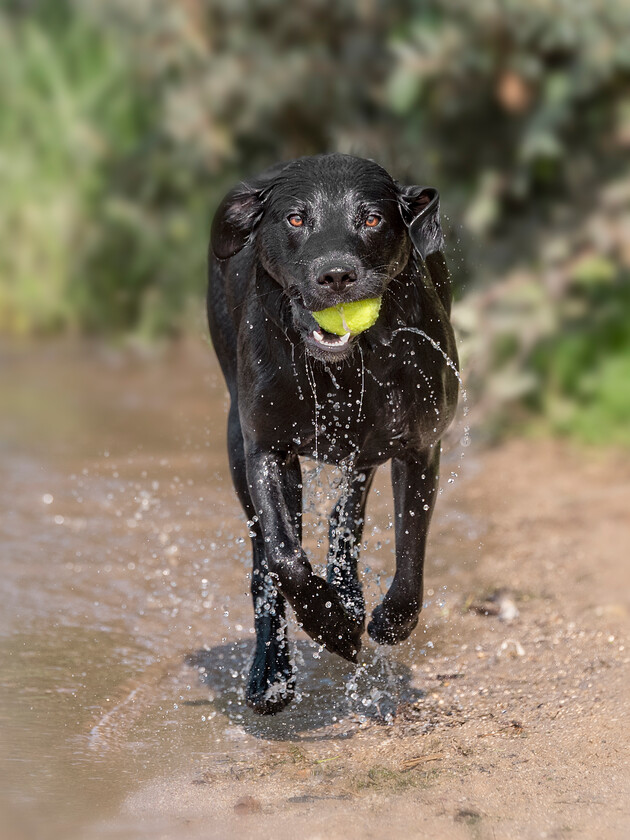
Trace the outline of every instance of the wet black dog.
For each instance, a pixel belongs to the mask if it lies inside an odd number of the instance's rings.
[[[423,565],[427,533],[437,490],[441,436],[454,416],[459,385],[443,354],[456,363],[456,348],[449,320],[451,294],[449,276],[444,258],[438,195],[435,189],[400,185],[377,163],[350,156],[334,154],[300,159],[271,168],[258,177],[237,185],[225,198],[215,216],[212,231],[208,312],[211,334],[231,397],[228,430],[230,466],[236,491],[249,520],[253,547],[252,593],[255,610],[256,650],[248,682],[247,701],[258,713],[275,713],[285,706],[293,696],[294,678],[286,635],[285,598],[306,632],[329,650],[355,663],[364,628],[365,606],[356,570],[366,499],[377,466],[390,459],[395,507],[396,571],[390,589],[372,615],[367,631],[378,644],[394,644],[408,637],[416,625],[422,602]],[[331,514],[327,581],[314,574],[301,546],[302,490],[299,455],[341,465],[348,487]],[[377,323],[358,335],[336,336],[321,329],[311,314],[337,304],[383,296]]]

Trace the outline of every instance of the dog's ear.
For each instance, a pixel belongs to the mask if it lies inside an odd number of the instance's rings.
[[[444,239],[439,216],[439,195],[436,189],[417,186],[401,187],[400,205],[402,214],[414,247],[423,259],[446,312],[450,314],[451,304],[451,279],[444,255]]]
[[[238,184],[224,197],[214,216],[211,232],[211,247],[214,254],[218,259],[225,260],[235,255],[250,241],[263,214],[265,202],[279,174],[286,164],[282,163],[265,170],[261,175]]]
[[[444,247],[444,238],[440,222],[439,211],[439,195],[436,189],[428,187],[414,186],[405,186],[401,188],[400,199],[401,212],[408,229],[411,240],[415,248],[424,260],[432,253],[442,251]]]

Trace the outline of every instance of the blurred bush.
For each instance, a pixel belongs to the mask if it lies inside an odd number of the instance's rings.
[[[457,298],[454,316],[460,330],[464,363],[479,411],[495,430],[539,416],[556,429],[594,440],[628,441],[630,425],[628,282],[630,268],[630,22],[626,0],[408,0],[391,5],[382,0],[301,0],[300,5],[268,0],[6,0],[0,12],[0,215],[0,330],[17,334],[66,329],[157,335],[184,330],[203,293],[206,237],[212,209],[231,182],[276,160],[331,150],[375,157],[401,179],[437,184],[442,192]]]

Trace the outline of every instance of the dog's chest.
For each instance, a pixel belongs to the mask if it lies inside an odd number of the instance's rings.
[[[299,433],[293,440],[302,454],[333,462],[337,462],[353,456],[363,465],[378,464],[409,451],[423,449],[438,440],[443,424],[439,421],[443,405],[442,393],[437,383],[425,373],[402,366],[392,372],[385,371],[383,378],[366,367],[359,371],[356,378],[341,382],[333,375],[328,384],[323,375],[310,383],[314,386],[315,399],[311,388],[310,399],[304,400]]]

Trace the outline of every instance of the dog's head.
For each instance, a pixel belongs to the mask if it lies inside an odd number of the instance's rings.
[[[292,301],[293,325],[302,336],[309,352],[319,359],[340,360],[350,353],[354,338],[340,338],[320,329],[310,313],[343,303],[381,296],[389,283],[408,263],[412,247],[422,258],[442,248],[443,240],[439,219],[439,198],[436,190],[417,186],[401,186],[381,167],[372,161],[345,155],[334,154],[302,158],[273,167],[254,179],[239,184],[225,197],[215,216],[212,229],[212,250],[219,260],[229,259],[247,245],[255,247],[261,264],[269,275],[282,287]]]

